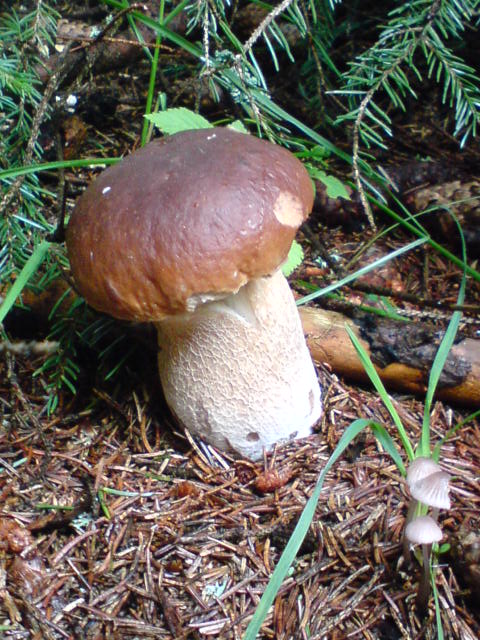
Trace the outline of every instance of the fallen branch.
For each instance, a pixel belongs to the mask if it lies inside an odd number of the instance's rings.
[[[348,379],[360,382],[368,382],[367,376],[345,330],[346,323],[351,327],[372,359],[383,382],[387,388],[416,394],[425,395],[430,368],[441,336],[433,327],[417,322],[407,324],[382,320],[374,323],[356,322],[339,313],[313,308],[299,308],[300,314],[308,345],[314,360],[327,364],[333,372]],[[480,341],[465,337],[452,347],[436,395],[439,399],[467,405],[480,406]]]
[[[430,369],[443,333],[430,323],[417,321],[408,323],[379,319],[371,314],[365,314],[361,319],[353,320],[340,313],[316,308],[299,307],[299,311],[308,345],[314,360],[328,365],[334,373],[349,380],[365,383],[368,379],[354,348],[345,330],[346,323],[350,326],[372,359],[383,382],[387,388],[425,396]],[[440,380],[436,395],[438,399],[470,406],[480,406],[480,340],[464,337],[453,346]],[[23,292],[23,302],[30,308],[29,312],[18,310],[16,314],[34,314],[36,325],[48,331],[49,322],[48,317],[56,301],[65,291],[67,284],[62,280],[55,280],[42,295],[28,290]],[[66,310],[76,297],[73,292],[61,307]],[[16,316],[12,326],[21,325],[21,319]],[[8,344],[1,344],[0,349],[9,350]]]

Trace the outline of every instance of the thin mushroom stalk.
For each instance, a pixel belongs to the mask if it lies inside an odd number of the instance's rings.
[[[419,584],[417,595],[417,605],[422,615],[427,609],[430,592],[430,560],[432,544],[441,540],[443,536],[441,529],[435,521],[429,516],[419,516],[411,521],[405,529],[405,538],[412,544],[417,544],[421,545],[422,553],[422,573]]]
[[[412,563],[412,555],[410,549],[409,541],[406,535],[406,528],[409,524],[414,518],[416,514],[418,505],[418,501],[412,498],[409,503],[403,534],[403,554],[405,565],[407,569],[411,567]]]
[[[430,563],[432,544],[421,544],[422,552],[422,573],[417,593],[416,602],[419,611],[423,614],[427,610],[431,587],[430,574]]]

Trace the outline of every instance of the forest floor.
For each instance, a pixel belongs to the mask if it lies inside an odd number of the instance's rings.
[[[18,348],[1,352],[0,383],[3,423],[0,429],[0,628],[5,639],[62,639],[212,638],[240,640],[320,473],[348,425],[357,418],[370,418],[386,426],[396,441],[390,417],[375,391],[343,381],[323,362],[316,363],[323,388],[324,412],[311,437],[279,448],[259,464],[231,458],[193,440],[175,425],[164,403],[156,373],[155,340],[148,329],[113,323],[113,336],[124,335],[132,349],[117,376],[105,382],[92,352],[79,353],[80,370],[76,397],[65,391],[54,414],[45,414],[46,376],[34,374],[45,360],[52,297],[31,313],[15,312],[7,330]],[[327,476],[312,526],[262,628],[261,637],[281,640],[314,638],[390,640],[436,637],[435,607],[432,599],[426,616],[420,616],[415,604],[420,565],[407,571],[402,563],[402,534],[409,497],[399,471],[368,430],[353,443]],[[440,516],[445,542],[450,545],[435,572],[444,637],[464,640],[480,638],[479,584],[480,580],[480,420],[470,419],[442,448],[441,465],[453,475],[452,509]],[[79,109],[62,122],[66,157],[119,156],[138,146],[149,66],[138,63],[132,67],[93,76],[79,93]],[[312,236],[345,268],[353,256],[369,251],[374,232],[360,220],[326,226],[318,209],[300,236],[307,258],[289,280],[299,295],[336,277],[330,266],[319,262]],[[421,248],[388,266],[369,284],[411,294],[427,292],[431,300],[455,303],[461,273],[437,253]],[[397,136],[401,159],[407,164],[424,151],[446,165],[457,162],[457,148],[433,126],[422,125],[421,141],[415,124],[398,123]],[[423,415],[423,398],[394,394],[394,404],[413,443],[419,440]],[[473,410],[436,401],[430,420],[433,444]],[[93,168],[64,172],[69,187],[68,208],[97,172]],[[375,242],[375,258],[412,240],[399,231]],[[373,299],[363,292],[348,290],[342,302],[356,305]],[[480,289],[469,280],[466,303],[478,308]],[[192,105],[191,98],[172,89],[170,105]],[[400,308],[423,312],[415,303],[390,298]],[[106,363],[113,368],[121,355],[113,348]],[[467,335],[479,337],[472,313]],[[440,315],[435,328],[443,328],[449,316]],[[52,134],[47,128],[43,135],[46,147]],[[376,218],[381,229],[391,222]],[[210,104],[206,111],[218,118]]]

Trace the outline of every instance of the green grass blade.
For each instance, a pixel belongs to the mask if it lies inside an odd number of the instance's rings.
[[[466,424],[474,420],[480,416],[480,409],[472,413],[467,416],[460,421],[453,427],[447,431],[445,435],[437,442],[433,450],[432,454],[432,458],[437,462],[439,461],[441,448],[445,442],[449,440],[454,434]]]
[[[384,426],[377,423],[371,423],[370,427],[375,437],[392,459],[403,476],[406,476],[406,469],[399,451],[394,441]]]
[[[433,398],[442,372],[446,361],[453,345],[460,321],[462,315],[460,311],[455,311],[453,314],[436,354],[430,370],[429,380],[427,390],[424,406],[424,412],[422,429],[422,433],[419,446],[419,455],[426,457],[430,457],[430,415],[433,402]]]
[[[465,264],[465,261],[455,255],[450,251],[429,236],[427,241],[430,246],[453,264],[465,271],[467,275],[473,278],[478,282],[480,282],[480,271],[477,270],[469,265]],[[408,230],[417,236],[424,237],[424,233],[408,220],[404,218],[379,200],[369,196],[369,201],[377,207],[384,213],[397,222],[404,228]],[[409,214],[407,217],[411,217]]]
[[[369,356],[350,327],[346,324],[346,330],[368,376],[382,400],[382,401],[389,412],[396,427],[404,449],[409,460],[413,460],[415,456],[414,451],[404,427],[398,414],[379,376]]]
[[[157,34],[155,42],[156,45],[153,56],[151,56],[151,63],[149,85],[145,109],[145,114],[150,114],[152,110],[158,67],[161,40],[161,36]],[[144,146],[149,138],[150,126],[148,121],[144,120],[142,129],[141,142],[141,146]],[[164,0],[161,0],[160,5],[158,22],[163,25],[164,15]],[[149,51],[147,47],[145,51]]]
[[[434,599],[435,607],[435,614],[437,630],[437,640],[444,640],[444,636],[441,615],[441,607],[438,595],[438,592],[432,568],[430,568],[430,577]]]
[[[430,457],[430,416],[435,392],[437,388],[440,377],[454,342],[458,329],[462,314],[460,311],[455,311],[452,315],[436,354],[430,370],[429,380],[427,390],[424,406],[424,410],[421,439],[419,445],[419,455],[426,457]],[[466,249],[465,242],[462,230],[456,218],[451,214],[459,230],[462,245],[463,271],[462,277],[457,298],[457,305],[464,304],[466,284]]]
[[[90,159],[59,161],[35,164],[19,167],[13,167],[9,169],[0,170],[0,180],[5,180],[15,178],[19,176],[34,173],[41,171],[48,171],[61,168],[63,169],[103,165],[105,166],[118,163],[122,158],[90,158]]]
[[[43,240],[35,249],[25,264],[22,270],[7,293],[3,302],[0,307],[0,322],[1,324],[21,293],[31,276],[36,272],[43,260],[50,246],[50,242]]]
[[[194,44],[182,36],[167,28],[166,26],[178,12],[178,10],[171,11],[162,23],[164,24],[159,24],[159,22],[139,11],[131,11],[129,15],[146,25],[164,39],[169,41],[189,53],[195,58],[200,59],[203,54],[202,48]],[[125,9],[129,4],[116,0],[108,0],[108,4],[113,7],[120,9]],[[181,5],[185,6],[186,2]]]
[[[349,283],[403,254],[422,245],[428,241],[427,237],[422,237],[398,249],[366,266],[326,287],[320,289],[297,300],[296,304],[299,306],[307,303]]]
[[[290,567],[293,562],[313,519],[325,477],[328,472],[347,447],[356,437],[362,431],[372,423],[368,419],[358,419],[349,426],[341,437],[335,450],[327,462],[318,479],[313,493],[307,502],[296,526],[283,552],[258,605],[254,615],[246,630],[243,640],[255,640],[262,624]]]
[[[250,92],[255,102],[262,106],[266,113],[295,127],[302,132],[315,143],[324,149],[351,164],[351,156],[312,129],[290,114],[277,104],[265,93],[257,89],[249,88]],[[232,69],[223,69],[221,74],[216,74],[215,79],[228,90],[229,88],[228,84],[235,86],[238,90],[243,91],[244,88],[241,79],[237,76]],[[360,166],[369,175],[373,174],[371,168],[364,162],[360,160]]]

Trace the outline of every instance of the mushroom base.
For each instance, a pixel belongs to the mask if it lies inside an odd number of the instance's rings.
[[[312,426],[321,416],[321,393],[315,370],[308,350],[292,293],[282,273],[278,270],[273,276],[256,279],[225,299],[204,304],[194,312],[168,318],[157,324],[160,350],[158,359],[160,376],[167,403],[178,420],[191,432],[221,450],[232,452],[254,460],[259,458],[277,442],[309,436]]]

